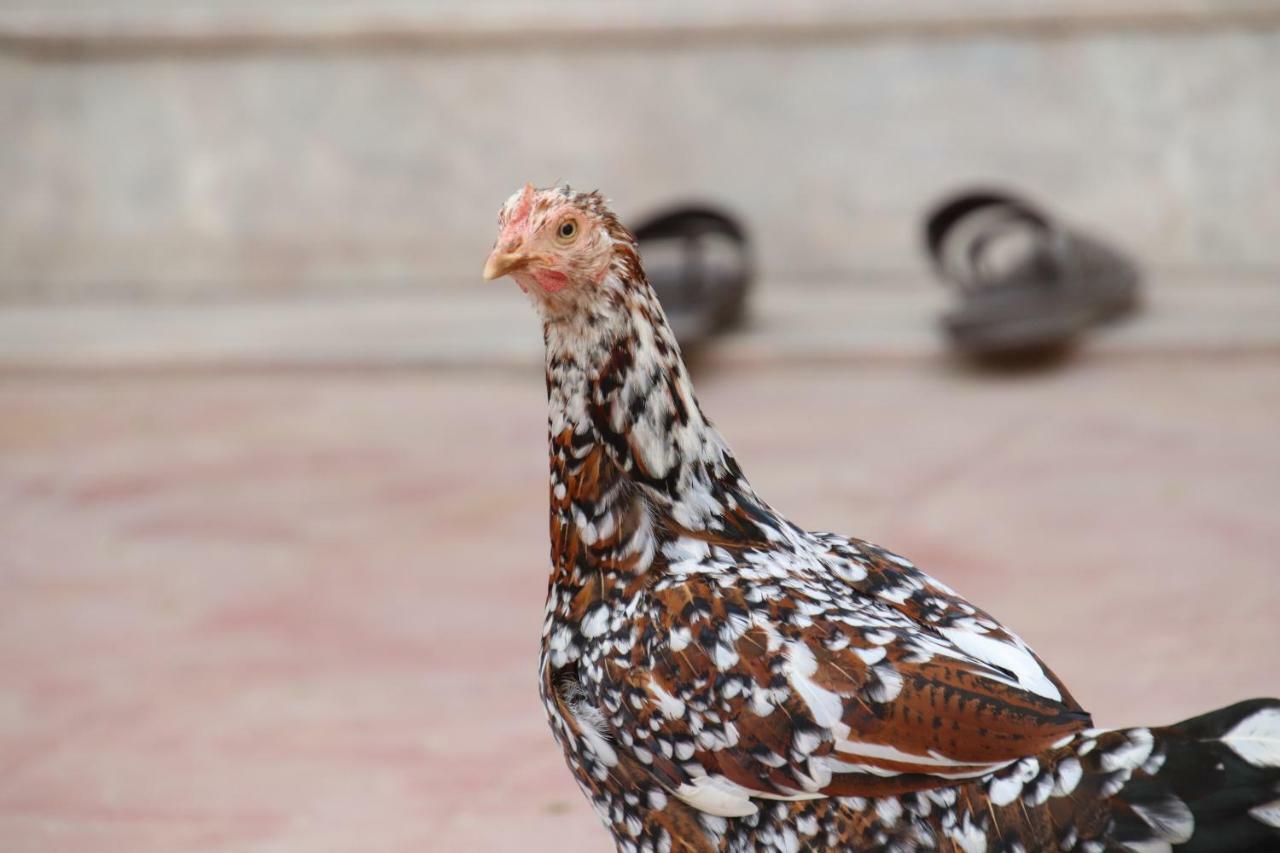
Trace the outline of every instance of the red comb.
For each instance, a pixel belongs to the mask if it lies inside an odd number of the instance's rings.
[[[519,201],[513,213],[511,224],[521,222],[527,218],[531,210],[533,200],[534,188],[531,183],[526,183]]]

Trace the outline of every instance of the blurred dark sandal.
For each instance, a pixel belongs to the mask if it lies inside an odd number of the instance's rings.
[[[1129,257],[1097,237],[1063,226],[1031,203],[1010,193],[974,188],[952,196],[935,206],[926,218],[924,238],[931,263],[941,280],[956,287],[961,303],[942,318],[942,327],[954,346],[964,354],[980,358],[1029,355],[1067,347],[1094,326],[1132,314],[1138,304],[1139,268]]]
[[[740,324],[745,314],[746,299],[753,277],[750,243],[745,228],[731,215],[712,206],[701,204],[683,204],[667,208],[642,220],[631,230],[637,240],[648,279],[658,298],[680,345],[687,349]]]

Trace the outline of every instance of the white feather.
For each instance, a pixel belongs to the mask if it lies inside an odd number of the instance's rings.
[[[935,752],[925,755],[906,752],[889,745],[847,740],[838,740],[835,745],[839,752],[859,757],[884,759],[903,763],[941,767],[966,766],[981,763],[954,760]],[[985,765],[990,768],[991,764]]]
[[[1265,707],[1236,724],[1221,740],[1249,764],[1260,767],[1280,767],[1280,707]]]
[[[993,779],[988,785],[988,794],[992,803],[998,806],[1009,805],[1021,792],[1024,784],[1017,774],[1012,774],[1003,778]]]
[[[697,778],[676,788],[673,793],[681,800],[707,814],[722,817],[741,817],[757,813],[758,808],[752,801],[753,797],[773,800],[792,801],[821,798],[826,796],[818,793],[801,793],[789,795],[758,791],[744,787],[720,775],[710,775]]]
[[[1038,695],[1061,702],[1061,694],[1032,655],[1016,645],[989,636],[958,628],[942,628],[940,632],[962,651],[978,659],[1014,673],[1018,685]]]
[[[581,623],[581,631],[584,636],[590,638],[601,635],[608,626],[610,613],[608,607],[601,605],[596,605]]]
[[[798,695],[805,702],[817,724],[825,728],[842,728],[841,719],[844,709],[841,697],[813,682],[812,677],[817,671],[817,662],[811,650],[803,642],[794,642],[787,645],[788,666],[787,671],[788,679]]]
[[[685,712],[685,703],[680,699],[670,694],[655,680],[650,677],[649,684],[649,690],[658,700],[661,712],[669,719],[682,719]]]
[[[949,830],[948,836],[963,853],[987,853],[987,839],[984,831],[972,822],[970,815],[966,812],[962,824]]]
[[[1053,792],[1055,796],[1066,796],[1073,792],[1083,775],[1082,764],[1075,757],[1069,757],[1062,760],[1057,767],[1055,775],[1056,780]]]
[[[1273,827],[1280,828],[1280,799],[1270,803],[1250,809],[1248,814],[1256,820]]]
[[[1124,845],[1134,853],[1172,853],[1172,848],[1170,843],[1166,841],[1152,840],[1129,842]]]
[[[1109,772],[1120,770],[1134,770],[1147,761],[1154,747],[1154,739],[1149,730],[1140,728],[1123,731],[1125,739],[1123,743],[1105,752],[1101,757],[1100,763],[1103,769]]]
[[[1195,820],[1189,807],[1180,799],[1171,796],[1153,805],[1144,805],[1130,802],[1130,807],[1146,823],[1159,834],[1160,840],[1180,844],[1189,841],[1194,831]]]

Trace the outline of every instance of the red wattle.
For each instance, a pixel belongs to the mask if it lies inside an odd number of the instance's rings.
[[[563,273],[553,270],[542,270],[535,273],[535,279],[545,292],[549,293],[556,292],[564,288],[568,283],[568,277]]]

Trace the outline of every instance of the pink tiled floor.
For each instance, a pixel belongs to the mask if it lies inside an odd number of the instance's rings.
[[[548,735],[535,694],[534,667],[546,572],[543,391],[537,370],[519,374],[378,372],[2,379],[0,398],[0,849],[10,853],[375,851],[476,850],[587,851],[609,848]],[[1280,362],[1260,356],[1213,360],[1095,360],[1046,376],[983,380],[923,362],[789,370],[729,370],[701,381],[704,406],[722,425],[761,492],[803,524],[863,535],[903,552],[1014,626],[1045,656],[1102,725],[1167,721],[1248,695],[1280,692],[1280,432]]]

